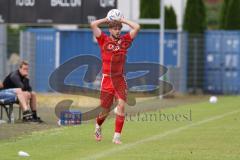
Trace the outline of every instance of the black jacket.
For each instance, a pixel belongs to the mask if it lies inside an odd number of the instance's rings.
[[[4,88],[4,89],[15,88],[20,88],[24,91],[30,91],[31,93],[32,89],[29,83],[29,79],[25,77],[21,76],[20,72],[18,71],[20,70],[15,70],[17,71],[12,72],[5,78],[3,82]]]

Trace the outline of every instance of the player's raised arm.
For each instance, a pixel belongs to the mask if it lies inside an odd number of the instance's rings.
[[[121,20],[120,21],[125,24],[126,24],[131,27],[130,35],[132,39],[134,39],[139,31],[140,29],[140,25],[136,23],[125,18],[121,18]]]
[[[101,33],[101,29],[99,27],[100,24],[108,23],[106,22],[108,21],[107,18],[102,18],[104,19],[99,19],[92,22],[91,23],[90,25],[93,31],[93,33],[95,37],[100,37]]]

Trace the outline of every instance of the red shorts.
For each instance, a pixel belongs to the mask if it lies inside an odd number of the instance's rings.
[[[111,77],[107,76],[103,76],[101,86],[101,95],[100,93],[101,106],[105,108],[110,108],[113,103],[114,98],[121,99],[125,101],[127,100],[127,84],[124,76],[117,76]]]

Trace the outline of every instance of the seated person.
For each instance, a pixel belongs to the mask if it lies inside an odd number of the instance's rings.
[[[18,101],[21,108],[23,112],[23,121],[30,120],[32,116],[32,114],[30,110],[28,110],[28,107],[25,96],[21,89],[21,88],[4,89],[2,88],[4,88],[2,83],[0,83],[0,97],[1,99],[5,99],[16,98]]]
[[[40,117],[37,116],[36,99],[36,93],[32,91],[32,89],[29,83],[28,75],[29,73],[29,66],[28,62],[24,61],[22,61],[19,66],[18,70],[12,72],[4,79],[3,83],[4,89],[15,88],[21,88],[22,91],[26,100],[29,104],[32,112],[32,115],[33,121],[37,121],[42,122],[40,118]]]

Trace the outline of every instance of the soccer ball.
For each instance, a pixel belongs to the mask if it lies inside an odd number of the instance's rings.
[[[216,104],[218,100],[216,96],[212,96],[209,98],[209,102],[214,104],[215,102]]]
[[[107,19],[110,21],[116,20],[119,21],[123,16],[122,12],[120,10],[116,9],[113,9],[109,11],[107,15]]]

